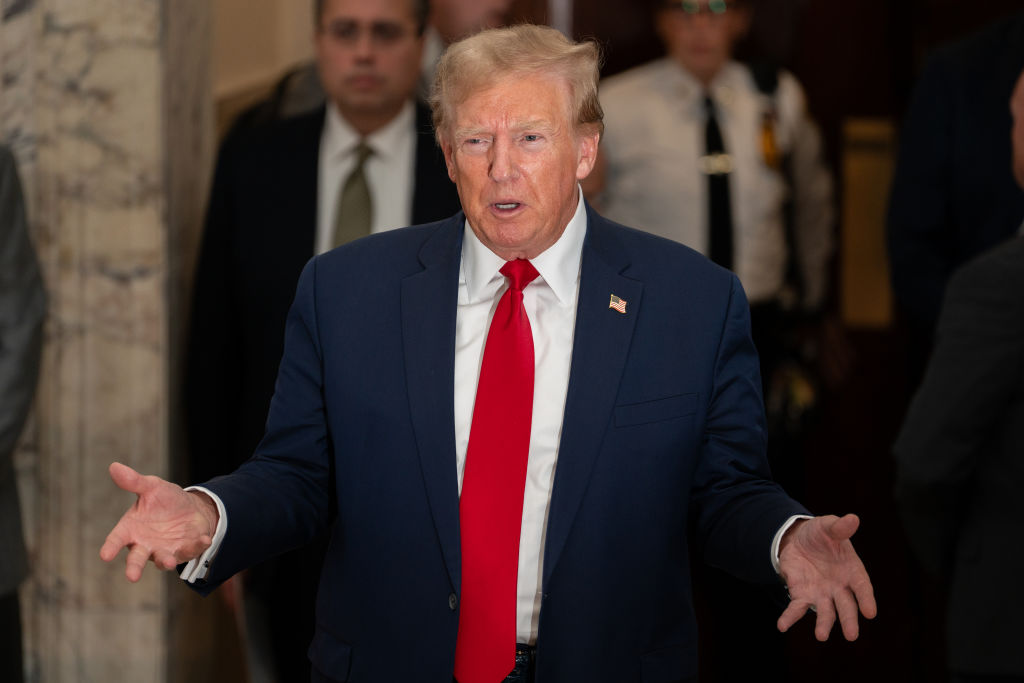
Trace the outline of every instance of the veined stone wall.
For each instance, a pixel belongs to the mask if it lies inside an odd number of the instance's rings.
[[[211,164],[212,114],[209,80],[209,8],[206,0],[0,0],[0,139],[14,147],[25,189],[30,225],[46,278],[50,306],[43,368],[34,417],[16,457],[33,571],[22,593],[29,681],[161,681],[171,679],[172,618],[185,595],[168,575],[148,570],[138,585],[123,580],[123,560],[106,566],[97,557],[103,538],[132,499],[111,484],[105,468],[116,459],[149,473],[173,477],[176,448],[176,382],[187,277],[191,268]]]

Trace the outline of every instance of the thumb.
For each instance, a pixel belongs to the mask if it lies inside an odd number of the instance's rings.
[[[145,487],[143,477],[139,473],[129,466],[114,461],[109,467],[109,472],[112,479],[117,486],[123,490],[137,494],[141,494]]]
[[[852,537],[859,527],[860,521],[858,515],[850,513],[835,519],[827,528],[828,535],[833,539],[839,541],[846,540]]]

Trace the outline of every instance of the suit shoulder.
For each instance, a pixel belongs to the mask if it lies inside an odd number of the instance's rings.
[[[646,87],[660,79],[667,65],[667,61],[664,57],[647,62],[601,80],[600,85],[602,94],[606,91],[616,92],[638,87]]]
[[[977,256],[956,271],[950,281],[949,291],[957,291],[963,289],[985,288],[1005,293],[1009,299],[1018,299],[1020,290],[1024,285],[1024,237],[1015,237],[1004,243]]]
[[[1024,289],[1024,238],[1018,237],[975,258],[955,272],[947,286],[938,325],[938,338],[952,331],[963,331],[963,325],[968,324],[971,335],[983,334],[1006,339],[1019,337],[1024,331],[1024,300],[1019,295]]]
[[[266,157],[293,152],[296,145],[307,147],[311,144],[318,146],[326,110],[320,108],[310,112],[295,116],[267,121],[254,125],[230,131],[222,145],[222,152],[244,157]]]
[[[600,98],[604,107],[614,109],[635,107],[637,98],[648,99],[659,89],[665,78],[666,63],[664,59],[661,59],[646,63],[602,80],[600,84]]]

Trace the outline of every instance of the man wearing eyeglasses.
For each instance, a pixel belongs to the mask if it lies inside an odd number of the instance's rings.
[[[314,42],[319,75],[328,103],[311,112],[232,134],[222,148],[214,181],[196,279],[185,394],[192,477],[197,481],[231,471],[251,454],[261,437],[283,346],[284,324],[301,268],[313,255],[363,235],[448,217],[460,206],[434,138],[428,108],[415,100],[429,4],[426,0],[316,0]],[[276,588],[280,577],[272,562],[261,566],[244,578],[250,655],[273,654],[273,664],[250,659],[250,669],[276,669],[278,680],[309,680],[306,652],[313,630],[313,602],[323,550],[318,546],[286,561],[289,580],[297,589],[286,595]],[[260,648],[259,614],[268,615],[267,647]]]
[[[668,55],[602,82],[601,101],[606,113],[606,132],[602,142],[604,181],[598,200],[609,218],[687,244],[737,274],[750,300],[754,340],[760,355],[770,430],[769,455],[774,475],[794,496],[802,494],[799,421],[790,426],[787,415],[814,401],[793,397],[813,394],[818,369],[806,359],[803,339],[812,340],[819,329],[817,315],[826,297],[828,261],[832,251],[832,181],[822,159],[819,133],[806,112],[803,89],[789,72],[750,67],[733,60],[733,48],[749,29],[754,3],[735,0],[675,0],[658,5],[654,21]],[[765,597],[720,574],[710,575],[709,617],[716,622],[711,630],[716,680],[745,680],[784,668],[781,643],[766,642],[774,609]],[[729,652],[732,643],[739,641],[763,646],[762,654],[738,659]],[[745,620],[721,618],[733,609],[744,610]]]
[[[733,48],[749,28],[753,3],[734,0],[671,0],[655,10],[656,28],[666,47],[667,56],[603,81],[601,100],[606,113],[606,134],[601,146],[607,166],[601,200],[605,213],[614,219],[687,244],[735,271],[753,304],[776,301],[787,285],[786,207],[792,192],[794,254],[799,267],[800,307],[814,311],[826,296],[826,264],[832,249],[832,181],[822,162],[819,133],[806,112],[803,89],[792,75],[782,70],[763,74],[733,60]],[[713,234],[716,208],[709,205],[709,185],[720,178],[728,186],[723,236]],[[713,118],[718,134],[719,150],[708,150],[708,128]]]

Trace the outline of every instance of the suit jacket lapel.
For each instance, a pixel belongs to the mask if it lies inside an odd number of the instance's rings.
[[[581,276],[569,382],[545,545],[543,580],[545,586],[564,547],[587,486],[594,462],[601,449],[605,426],[609,424],[620,378],[624,367],[641,302],[643,283],[623,275],[629,266],[628,255],[621,249],[606,220],[588,208],[588,227],[582,255]],[[611,294],[626,301],[626,314],[620,313],[609,306]]]
[[[454,355],[459,267],[464,216],[460,213],[442,224],[421,248],[420,259],[425,269],[405,279],[402,286],[401,313],[409,402],[427,494],[437,533],[453,588],[461,584],[458,498],[454,428]]]

